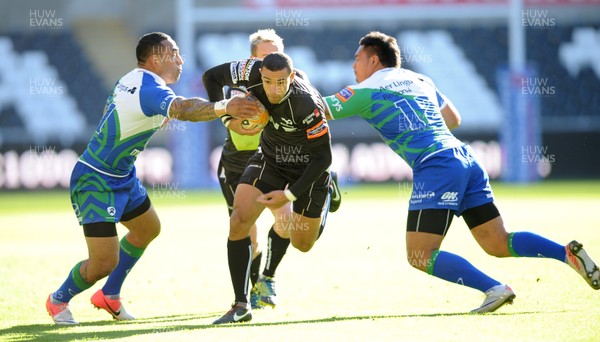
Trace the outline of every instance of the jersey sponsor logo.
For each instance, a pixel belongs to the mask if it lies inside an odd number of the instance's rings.
[[[114,216],[116,213],[116,209],[113,207],[107,207],[107,212],[110,216]]]
[[[308,139],[315,139],[320,137],[328,133],[328,126],[327,122],[324,120],[319,123],[318,123],[314,126],[306,130]]]
[[[257,60],[255,59],[247,59],[234,62],[230,63],[230,71],[233,83],[235,84],[242,81],[248,81],[250,77],[251,71],[253,66]]]
[[[457,206],[458,204],[458,192],[444,192],[440,198],[441,202],[438,202],[438,205],[444,205]]]
[[[343,108],[341,103],[339,99],[337,97],[333,96],[332,96],[328,98],[332,99],[331,100],[331,104],[334,108],[336,112],[338,112],[342,111]]]
[[[411,199],[429,199],[435,197],[435,192],[431,191],[413,191],[411,197]]]
[[[141,151],[137,149],[133,149],[130,154],[132,156],[136,156],[140,154],[141,152]]]
[[[339,91],[335,96],[340,100],[343,102],[346,102],[352,96],[355,94],[354,90],[349,87],[345,87],[345,88]]]
[[[165,110],[167,105],[166,101],[162,101],[160,105],[161,110]]]
[[[413,84],[414,82],[411,80],[404,80],[400,81],[393,81],[393,82],[380,87],[379,89],[382,91],[388,90],[392,90],[392,89],[396,91],[397,87],[398,88],[409,86]]]
[[[446,192],[442,194],[441,199],[443,201],[451,202],[455,202],[458,201],[458,192]]]
[[[303,124],[307,125],[312,123],[316,118],[320,117],[321,114],[318,108],[315,108],[315,110],[305,118],[302,121]]]
[[[235,85],[238,81],[237,72],[237,66],[238,62],[234,62],[230,63],[230,72],[232,79],[232,80]]]
[[[137,87],[129,88],[126,86],[120,83],[117,83],[116,87],[115,87],[117,90],[125,92],[129,92],[130,94],[134,94],[137,89]]]
[[[252,68],[256,61],[256,59],[251,59],[253,60],[248,60],[248,61],[245,68],[243,78],[244,81],[249,81],[250,76]]]
[[[237,76],[239,81],[241,81],[245,80],[244,76],[245,72],[248,62],[248,60],[244,60],[240,61],[237,68],[238,74]]]

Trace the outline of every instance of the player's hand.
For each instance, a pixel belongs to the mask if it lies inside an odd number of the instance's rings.
[[[243,119],[239,118],[232,118],[229,122],[227,126],[227,128],[236,133],[242,135],[246,135],[253,136],[260,133],[263,129],[263,128],[246,129],[242,127],[241,122],[242,124]]]
[[[227,114],[237,118],[250,118],[257,114],[262,110],[258,102],[253,100],[247,99],[245,95],[238,95],[231,98],[227,104],[226,109]]]
[[[285,195],[283,190],[277,190],[261,195],[257,198],[257,202],[266,205],[270,209],[277,209],[281,207],[286,204],[289,200]]]

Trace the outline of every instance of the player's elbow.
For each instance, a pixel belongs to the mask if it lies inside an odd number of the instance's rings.
[[[457,115],[458,116],[455,116],[449,120],[446,120],[446,124],[449,129],[451,130],[457,128],[461,125],[461,117]]]
[[[211,84],[212,77],[211,76],[210,70],[206,72],[202,75],[202,81],[205,88],[209,85]]]
[[[452,103],[447,103],[447,105],[441,109],[441,113],[445,122],[446,126],[451,130],[460,126],[461,122],[461,117],[458,111],[453,105]]]
[[[219,98],[218,94],[222,94],[223,85],[219,83],[215,76],[213,69],[210,69],[204,73],[202,77],[202,81],[207,93],[208,97],[210,101],[215,101],[221,98]]]

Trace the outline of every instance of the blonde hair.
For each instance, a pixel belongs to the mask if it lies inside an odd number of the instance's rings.
[[[263,42],[271,42],[275,44],[278,48],[281,53],[284,49],[283,40],[274,30],[269,28],[270,29],[261,29],[250,35],[249,38],[251,52],[252,56],[256,54],[256,49],[258,45]]]

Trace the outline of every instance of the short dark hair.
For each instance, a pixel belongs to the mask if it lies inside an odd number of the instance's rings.
[[[138,44],[136,48],[136,56],[138,63],[145,63],[148,57],[156,53],[156,51],[160,51],[160,47],[163,41],[171,38],[169,35],[161,32],[152,32],[144,35],[139,39]]]
[[[376,31],[372,31],[360,39],[359,44],[362,45],[367,52],[369,56],[373,55],[377,55],[382,65],[386,67],[400,67],[401,65],[400,51],[396,39],[383,33]]]
[[[271,71],[278,71],[286,69],[290,72],[294,71],[292,59],[286,54],[282,52],[274,52],[265,56],[262,62],[262,67],[263,67]]]

